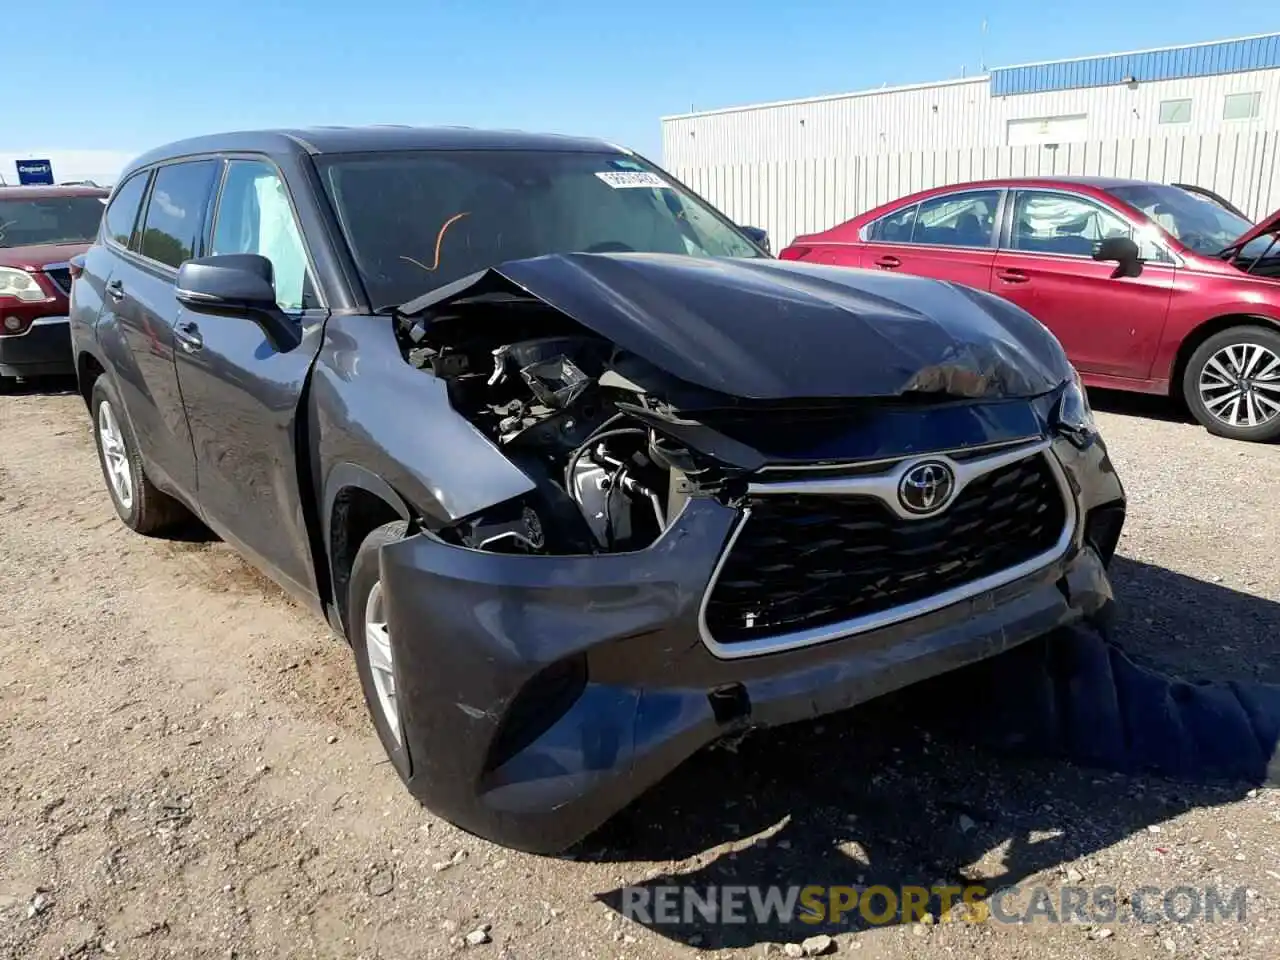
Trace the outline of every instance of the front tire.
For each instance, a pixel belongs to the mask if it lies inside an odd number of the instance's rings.
[[[116,393],[104,377],[98,377],[93,386],[90,405],[94,434],[104,479],[112,504],[123,523],[136,532],[146,535],[156,534],[190,519],[190,513],[181,504],[158,489],[147,478],[135,439]]]
[[[385,600],[381,582],[380,549],[406,537],[408,526],[405,521],[395,521],[376,528],[360,544],[349,579],[346,626],[348,639],[353,650],[367,707],[384,750],[401,778],[407,782],[411,772],[398,706],[395,670],[395,647],[387,624]]]
[[[1183,376],[1182,392],[1190,412],[1210,433],[1232,439],[1256,442],[1269,442],[1280,438],[1280,333],[1263,327],[1241,326],[1227,329],[1211,336],[1192,355]]]

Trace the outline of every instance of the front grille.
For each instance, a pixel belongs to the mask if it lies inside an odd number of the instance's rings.
[[[879,498],[870,495],[766,494],[752,497],[749,516],[723,564],[705,608],[706,629],[717,644],[736,644],[832,625],[916,603],[1007,570],[1052,550],[1068,521],[1063,497],[1046,457],[1037,454],[974,478],[943,513],[927,519],[901,519]]]
[[[43,271],[46,275],[61,291],[65,295],[70,296],[72,284],[72,279],[69,267],[46,267]]]

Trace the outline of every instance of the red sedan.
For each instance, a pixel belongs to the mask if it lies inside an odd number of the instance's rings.
[[[1087,385],[1183,397],[1194,416],[1212,432],[1232,438],[1261,441],[1280,436],[1280,212],[1255,225],[1223,206],[1190,189],[1133,180],[1090,178],[1033,178],[984,181],[932,189],[889,203],[821,233],[798,237],[780,255],[784,259],[911,273],[989,290],[1024,308],[1054,332]]]
[[[98,230],[109,191],[101,188],[77,186],[30,186],[22,187],[0,187],[0,391],[13,378],[75,373],[70,343],[69,315],[72,280],[70,259],[88,248]]]

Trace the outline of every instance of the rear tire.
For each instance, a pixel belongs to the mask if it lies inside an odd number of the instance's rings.
[[[395,647],[387,625],[381,584],[380,551],[382,547],[400,540],[406,536],[408,525],[405,521],[395,521],[376,528],[362,542],[356,555],[349,578],[346,625],[347,636],[353,650],[367,707],[379,738],[392,764],[401,778],[407,782],[411,771],[408,752],[405,745],[396,695],[394,667]]]
[[[192,515],[183,505],[154,486],[146,476],[143,463],[122,404],[106,378],[100,376],[93,385],[90,405],[94,435],[105,484],[115,510],[124,524],[136,532],[146,535],[155,534],[190,520]]]
[[[1193,417],[1212,434],[1242,441],[1269,442],[1280,438],[1280,333],[1264,327],[1238,326],[1213,334],[1193,353],[1184,372],[1181,387],[1184,400]]]

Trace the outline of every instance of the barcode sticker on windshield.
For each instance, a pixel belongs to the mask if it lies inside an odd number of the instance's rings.
[[[614,189],[633,188],[670,189],[669,185],[655,173],[644,171],[635,172],[625,171],[609,171],[607,172],[597,172],[596,176]]]

